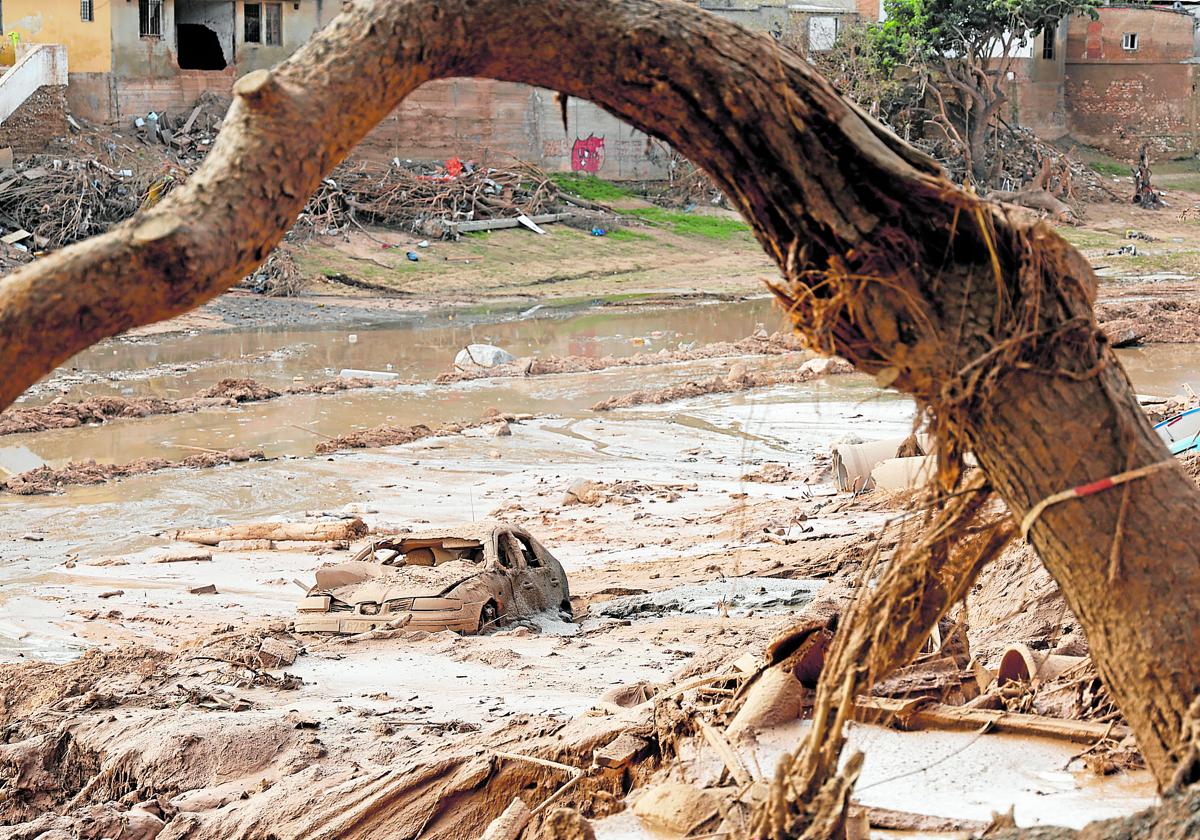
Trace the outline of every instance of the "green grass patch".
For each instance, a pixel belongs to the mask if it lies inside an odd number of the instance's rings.
[[[1131,168],[1129,164],[1120,163],[1105,161],[1093,161],[1088,164],[1095,172],[1108,176],[1129,176]]]
[[[584,175],[573,173],[551,173],[550,178],[560,189],[586,200],[600,202],[612,201],[636,196],[634,192],[617,184],[592,175]]]
[[[693,214],[656,207],[622,210],[618,210],[620,214],[638,218],[653,224],[669,228],[673,233],[683,236],[694,236],[712,239],[724,240],[749,232],[750,227],[740,220],[716,216]]]
[[[621,242],[636,242],[649,241],[655,238],[650,234],[623,228],[608,231],[606,238],[612,241]]]
[[[1066,227],[1059,227],[1058,231],[1060,235],[1076,248],[1083,249],[1114,249],[1125,243],[1125,237],[1119,234],[1093,231],[1080,228]]]

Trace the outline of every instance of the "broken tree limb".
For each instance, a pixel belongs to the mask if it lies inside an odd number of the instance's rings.
[[[1130,734],[1128,727],[1090,721],[1065,719],[996,710],[978,709],[934,703],[925,703],[874,697],[859,697],[855,703],[856,718],[861,721],[886,725],[893,724],[905,730],[929,729],[978,730],[983,727],[991,731],[1050,738],[1086,744],[1091,744],[1106,738],[1120,740]]]
[[[753,780],[737,752],[725,737],[711,725],[698,716],[694,719],[703,736],[717,753],[739,787],[747,787],[752,784]]]
[[[1040,500],[1062,490],[1164,459],[1167,451],[1139,409],[1127,377],[1096,325],[1090,304],[1096,278],[1084,258],[1051,229],[1013,208],[988,202],[946,180],[938,166],[847,102],[800,57],[771,40],[686,4],[631,0],[356,0],[283,64],[242,76],[215,147],[195,175],[155,206],[108,233],[28,264],[0,281],[0,407],[76,352],[105,337],[186,311],[226,290],[265,259],[323,177],[368,131],[419,85],[436,78],[471,76],[534,84],[593,101],[699,164],[743,215],[783,275],[775,287],[808,343],[913,396],[933,416],[945,488],[955,486],[962,452],[971,450],[1014,516],[1020,518]],[[1200,661],[1193,655],[1200,631],[1200,490],[1177,468],[1131,483],[1127,506],[1119,493],[1101,493],[1046,510],[1030,537],[1087,634],[1100,674],[1132,726],[1150,767],[1164,786],[1174,774],[1181,720],[1200,687]],[[1119,585],[1107,579],[1118,520],[1123,522]],[[823,789],[827,802],[844,800],[845,778]]]
[[[529,822],[532,816],[530,809],[520,797],[515,797],[503,813],[490,823],[481,836],[481,840],[516,840]]]
[[[327,523],[250,523],[217,528],[178,530],[173,535],[175,540],[215,546],[232,541],[255,541],[249,545],[272,547],[269,543],[288,542],[333,542],[353,540],[366,535],[369,531],[361,519],[356,518],[351,520]]]

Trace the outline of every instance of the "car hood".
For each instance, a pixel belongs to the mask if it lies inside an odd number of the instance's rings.
[[[316,590],[328,592],[338,600],[350,604],[365,602],[382,602],[388,599],[406,597],[435,597],[465,581],[482,573],[483,567],[479,564],[466,561],[453,561],[434,567],[414,566],[392,567],[370,562],[353,561],[321,569],[316,574]]]

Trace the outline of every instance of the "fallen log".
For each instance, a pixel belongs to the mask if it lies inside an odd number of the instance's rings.
[[[1043,716],[1002,711],[951,706],[942,704],[871,697],[859,697],[855,704],[855,716],[860,722],[893,725],[906,730],[932,729],[977,730],[987,727],[988,731],[1052,738],[1079,743],[1092,743],[1106,737],[1120,741],[1131,733],[1127,726],[1086,721],[1052,718]]]
[[[987,821],[942,817],[878,807],[851,804],[850,813],[852,817],[858,812],[864,812],[871,828],[894,831],[943,833],[968,831],[973,832],[983,831],[991,824]]]
[[[215,546],[223,542],[251,540],[313,542],[333,542],[341,540],[351,540],[367,535],[368,529],[361,519],[328,523],[284,523],[280,522],[250,523],[219,528],[179,530],[172,535],[175,540]]]

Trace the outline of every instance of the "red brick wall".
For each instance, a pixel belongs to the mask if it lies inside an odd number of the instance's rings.
[[[1070,134],[1076,139],[1120,156],[1130,157],[1144,141],[1163,152],[1185,154],[1197,151],[1197,129],[1195,107],[1191,94],[1193,79],[1193,64],[1165,64],[1119,65],[1085,64],[1071,66],[1065,88]]]
[[[1193,65],[1181,63],[1193,58],[1193,18],[1187,14],[1164,10],[1101,7],[1098,20],[1072,18],[1068,31],[1064,94],[1069,132],[1076,139],[1122,157],[1131,157],[1144,141],[1161,152],[1187,154],[1197,151],[1197,116],[1192,89],[1194,74]],[[1138,33],[1138,50],[1124,50],[1122,44],[1124,33]]]
[[[236,77],[234,68],[224,71],[179,71],[177,75],[166,78],[130,78],[117,80],[114,95],[116,111],[115,117],[125,121],[137,116],[144,116],[151,111],[178,114],[188,108],[203,92],[210,90],[229,95]]]
[[[877,22],[880,18],[880,4],[879,0],[855,0],[855,5],[859,20],[863,22]]]
[[[1117,7],[1100,7],[1095,22],[1086,16],[1070,18],[1067,42],[1067,62],[1100,61],[1108,63],[1153,63],[1186,61],[1194,56],[1193,19],[1189,13],[1160,9]],[[1124,33],[1138,33],[1138,50],[1132,51],[1123,49],[1122,42]]]

